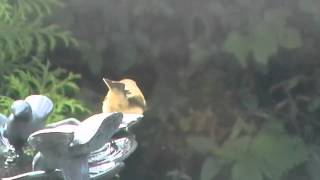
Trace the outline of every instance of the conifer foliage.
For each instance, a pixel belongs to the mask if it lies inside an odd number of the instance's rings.
[[[58,45],[70,46],[71,45],[77,45],[76,39],[72,37],[71,33],[63,29],[58,25],[47,22],[49,17],[54,11],[54,9],[65,6],[61,0],[0,0],[0,76],[0,95],[1,93],[0,102],[1,112],[7,114],[11,103],[15,99],[21,99],[31,94],[45,94],[54,100],[55,106],[55,110],[50,121],[55,121],[60,120],[66,116],[88,113],[89,109],[84,106],[79,100],[74,99],[75,94],[80,90],[75,81],[80,78],[80,74],[69,73],[60,68],[53,69],[48,62],[44,60],[47,52],[54,49]]]

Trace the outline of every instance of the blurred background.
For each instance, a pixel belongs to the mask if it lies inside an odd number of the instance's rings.
[[[138,150],[126,161],[126,166],[120,175],[120,179],[127,180],[301,180],[318,180],[320,176],[320,80],[318,80],[320,73],[320,1],[314,0],[103,0],[0,0],[0,106],[2,112],[8,114],[8,108],[14,99],[23,98],[33,93],[47,94],[55,103],[55,110],[48,122],[58,121],[71,116],[83,119],[91,114],[101,112],[101,103],[106,93],[106,87],[102,80],[103,77],[118,80],[125,78],[135,79],[147,98],[148,109],[142,122],[133,129],[139,144]]]

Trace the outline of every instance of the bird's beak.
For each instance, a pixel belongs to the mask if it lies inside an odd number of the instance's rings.
[[[109,89],[111,89],[112,85],[112,81],[106,78],[103,78],[104,83],[106,84]]]
[[[116,89],[121,91],[125,91],[125,84],[123,83],[121,83],[117,81],[113,81],[109,79],[105,78],[103,78],[103,80],[107,86],[109,90]]]

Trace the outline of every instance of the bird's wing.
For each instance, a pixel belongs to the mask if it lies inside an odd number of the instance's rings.
[[[62,125],[55,128],[50,128],[39,130],[31,134],[28,139],[28,143],[43,154],[47,156],[54,157],[58,157],[60,156],[68,153],[69,144],[71,143],[74,137],[74,130],[76,126],[74,125]]]
[[[106,113],[102,113],[100,114],[96,114],[83,121],[75,130],[73,142],[70,145],[70,150],[76,154],[88,153],[97,149],[102,146],[108,141],[110,140],[113,135],[118,129],[123,117],[122,113],[114,113],[110,114]]]
[[[8,121],[7,115],[6,117],[5,115],[0,113],[0,132],[2,128],[4,128],[5,125]]]
[[[134,114],[124,113],[123,115],[123,119],[121,124],[119,128],[128,128],[134,124],[135,124],[139,121],[144,117],[142,114]]]
[[[135,97],[133,96],[138,96],[142,98],[143,100],[145,99],[143,94],[142,92],[134,80],[128,79],[124,79],[120,81],[118,81],[125,84],[125,90],[127,93],[127,97],[130,98]]]
[[[137,95],[136,96],[132,96],[128,97],[127,95],[128,99],[128,100],[131,105],[135,105],[142,108],[143,109],[147,108],[146,107],[146,102],[143,96]]]
[[[29,95],[25,100],[31,107],[33,113],[34,119],[38,120],[39,121],[45,121],[48,116],[53,110],[53,102],[47,97],[43,95]]]
[[[8,118],[4,115],[0,113],[0,154],[4,153],[9,151],[10,143],[9,143],[7,138],[5,137],[5,133],[6,125],[8,121]]]
[[[74,118],[69,118],[64,120],[63,120],[53,123],[48,124],[46,127],[47,128],[53,128],[63,125],[76,125],[76,126],[80,124],[80,121]]]

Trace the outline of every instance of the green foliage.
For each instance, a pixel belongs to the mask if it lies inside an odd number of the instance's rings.
[[[263,180],[263,176],[260,169],[259,164],[256,160],[249,156],[247,157],[241,161],[238,162],[233,165],[232,170],[232,179],[235,180]]]
[[[188,57],[184,59],[197,63],[201,63],[212,60],[212,56],[224,52],[232,54],[244,68],[247,64],[246,60],[251,59],[262,65],[266,65],[272,57],[278,56],[281,49],[292,50],[303,47],[304,43],[302,40],[306,34],[301,34],[304,28],[295,23],[296,16],[302,17],[296,13],[310,14],[314,17],[319,17],[319,4],[317,0],[288,0],[282,4],[278,1],[256,0],[231,0],[228,4],[221,0],[212,1],[206,0],[196,2],[188,0],[184,4],[194,4],[190,6],[181,6],[179,0],[170,1],[164,0],[135,0],[125,6],[118,2],[108,0],[101,2],[96,6],[91,3],[89,8],[85,1],[81,6],[86,7],[86,11],[102,17],[103,21],[91,24],[97,35],[87,39],[94,52],[84,48],[83,53],[95,58],[82,62],[87,64],[93,74],[97,68],[101,72],[101,58],[107,54],[110,65],[116,64],[117,70],[125,72],[131,67],[145,60],[157,60],[162,52],[166,53],[170,49],[176,52],[187,52]],[[72,13],[65,13],[61,17],[72,16]],[[206,44],[198,47],[198,44]],[[90,63],[94,60],[98,63]],[[82,35],[87,38],[86,34]]]
[[[189,138],[188,136],[187,143],[190,145],[198,152],[203,153],[208,153],[212,151],[212,149],[216,148],[215,142],[214,139],[208,137],[198,136],[190,136]]]
[[[133,0],[125,4],[119,1],[106,0],[99,1],[97,5],[87,1],[79,2],[69,15],[75,15],[85,23],[76,24],[69,22],[76,32],[89,42],[88,47],[84,46],[82,52],[87,55],[84,60],[89,70],[95,75],[106,67],[114,67],[118,77],[134,66],[135,74],[140,64],[153,66],[157,78],[152,98],[153,107],[150,112],[161,126],[142,132],[149,137],[158,137],[159,142],[164,137],[173,137],[174,155],[180,155],[179,149],[185,150],[184,144],[186,135],[195,134],[186,141],[200,153],[211,154],[204,162],[201,172],[202,179],[211,179],[227,167],[231,171],[233,179],[279,179],[294,167],[305,161],[307,152],[304,140],[295,136],[306,132],[302,129],[318,124],[319,103],[318,92],[302,97],[296,97],[294,93],[303,89],[311,91],[317,87],[297,88],[294,81],[289,82],[287,88],[291,93],[290,86],[294,89],[293,96],[303,107],[288,102],[284,91],[271,93],[270,83],[281,80],[284,76],[291,76],[291,73],[302,72],[296,66],[301,64],[311,66],[318,64],[315,58],[309,59],[306,55],[311,52],[313,57],[318,57],[318,29],[313,29],[314,20],[320,13],[318,0],[286,0],[282,1],[272,0],[198,0]],[[224,109],[231,109],[245,116],[257,115],[260,108],[277,115],[286,116],[279,121],[280,127],[267,128],[268,124],[261,124],[260,117],[252,120],[258,124],[254,127],[243,125],[239,128],[234,128],[229,138],[225,137],[229,133],[234,114]],[[243,67],[247,67],[247,59],[265,67],[275,67],[270,74],[261,75],[258,68],[241,69],[231,61],[228,52]],[[200,113],[194,117],[185,112],[192,108],[201,109],[208,106],[217,114],[202,121],[204,114]],[[310,114],[300,113],[307,108],[313,112],[314,124],[304,126],[306,121],[310,121]],[[284,121],[290,128],[290,134],[281,127]],[[86,30],[89,25],[95,36],[90,36]],[[185,156],[181,154],[182,164],[186,164]],[[283,100],[287,101],[280,111],[279,108]],[[145,154],[158,156],[158,151]],[[181,165],[181,169],[187,169],[188,165]],[[222,159],[226,163],[214,163]],[[147,162],[155,157],[144,158]],[[243,100],[244,104],[237,103],[239,99]],[[315,140],[320,138],[311,133]],[[295,125],[302,131],[295,131]],[[84,14],[91,14],[88,19]],[[313,132],[320,132],[315,127]],[[158,173],[151,177],[159,177]],[[201,136],[209,135],[215,138]],[[98,21],[92,22],[93,17]],[[280,101],[279,107],[276,101]],[[170,110],[166,107],[170,104]]]
[[[47,15],[51,14],[54,7],[62,6],[62,1],[58,0],[48,0],[44,1],[38,0],[18,0],[14,1],[4,0],[0,0],[0,47],[2,50],[0,53],[0,62],[2,65],[6,61],[16,61],[29,55],[42,55],[46,50],[55,48],[58,41],[62,41],[65,45],[76,44],[76,40],[72,37],[69,31],[62,30],[58,25],[51,24],[49,25],[45,25],[44,21]]]
[[[320,96],[316,97],[313,99],[312,100],[310,104],[308,106],[308,111],[311,112],[315,112],[320,110],[320,97],[318,97]]]
[[[320,169],[320,147],[317,145],[312,145],[310,149],[310,157],[308,161],[307,162],[306,168],[309,174],[310,178],[310,180],[317,180],[320,176],[319,167]]]
[[[297,2],[299,2],[299,6],[302,11],[309,14],[313,15],[314,19],[319,23],[320,23],[320,11],[319,13],[320,2],[316,0],[307,0],[301,1],[301,0]]]
[[[209,59],[212,54],[212,49],[214,48],[210,48],[199,45],[199,43],[191,43],[190,46],[190,50],[191,54],[190,59],[193,64],[200,64],[205,62]]]
[[[246,126],[244,123],[236,123],[229,138],[224,142],[222,146],[211,146],[211,150],[207,145],[202,148],[197,147],[206,143],[202,141],[207,141],[206,144],[212,144],[211,141],[198,137],[197,139],[193,138],[189,139],[189,144],[197,150],[201,152],[209,152],[216,156],[215,160],[206,160],[202,168],[206,175],[206,176],[201,179],[213,179],[218,173],[214,172],[220,169],[224,166],[231,163],[232,180],[262,180],[266,177],[274,180],[281,179],[281,177],[289,172],[293,168],[305,162],[308,158],[308,151],[302,139],[298,137],[288,135],[281,123],[274,121],[268,121],[257,133],[253,133],[251,126]],[[223,163],[219,163],[220,159],[225,160]],[[212,169],[213,172],[209,173],[208,169]],[[199,138],[203,143],[199,144]],[[217,161],[217,163],[211,162],[212,161]]]
[[[102,69],[103,61],[101,54],[100,56],[96,48],[93,47],[84,42],[81,42],[79,46],[79,48],[81,51],[81,61],[87,64],[89,70],[92,74],[96,75],[100,73]]]
[[[207,158],[206,158],[202,166],[200,175],[200,179],[203,180],[211,180],[216,176],[217,176],[222,169],[225,164],[226,166],[226,161],[220,160],[222,159],[215,158],[211,156]]]
[[[11,104],[15,99],[22,99],[31,94],[42,94],[46,95],[52,99],[54,103],[54,112],[49,118],[48,122],[54,122],[70,116],[76,117],[80,117],[90,112],[89,109],[85,107],[83,103],[75,99],[75,95],[79,93],[79,88],[75,82],[80,79],[80,75],[68,72],[60,68],[52,68],[48,62],[43,62],[44,56],[48,50],[52,50],[60,43],[68,46],[77,44],[76,40],[72,37],[70,32],[62,29],[57,25],[45,23],[46,18],[51,15],[54,9],[58,7],[63,7],[62,0],[0,0],[0,46],[1,50],[0,55],[0,82],[1,86],[0,93],[4,96],[0,96],[0,107],[2,112],[8,115]]]
[[[50,71],[50,65],[48,61],[46,65],[37,60],[33,60],[30,64],[27,69],[17,69],[13,71],[10,75],[4,76],[8,83],[6,89],[8,92],[8,96],[17,99],[22,99],[31,94],[42,94],[46,95],[53,100],[54,104],[54,110],[53,115],[49,116],[48,122],[53,122],[61,120],[65,117],[80,117],[81,115],[85,115],[90,112],[88,108],[85,107],[83,103],[78,100],[74,99],[75,95],[79,93],[79,88],[74,81],[80,79],[80,75],[71,73],[71,72],[68,73],[62,69],[58,68]],[[8,101],[3,101],[3,105],[1,100],[0,103],[0,108],[8,105]]]
[[[16,14],[17,14],[23,18],[25,18],[29,17],[33,15],[41,17],[43,17],[47,15],[51,15],[52,13],[52,9],[56,7],[63,7],[64,5],[62,0],[48,0],[44,1],[38,0],[22,0],[24,1],[19,0],[15,2],[15,8],[18,8],[16,12]]]
[[[0,96],[0,105],[1,113],[8,116],[11,113],[10,108],[14,100],[14,99],[11,98],[7,96]]]
[[[246,61],[248,56],[251,49],[251,45],[250,45],[249,41],[246,36],[243,36],[241,35],[237,32],[230,32],[225,42],[225,45],[224,45],[227,52],[232,53],[233,53],[235,57],[239,60],[242,65],[246,65]]]
[[[302,46],[302,41],[298,30],[287,25],[287,20],[290,14],[289,10],[283,8],[275,9],[276,8],[265,11],[263,18],[259,22],[255,22],[248,30],[247,35],[238,33],[237,31],[229,33],[225,42],[224,46],[226,51],[233,54],[240,62],[244,66],[246,66],[246,62],[251,52],[255,61],[263,65],[267,64],[270,57],[276,54],[280,47],[291,49],[297,48]]]

